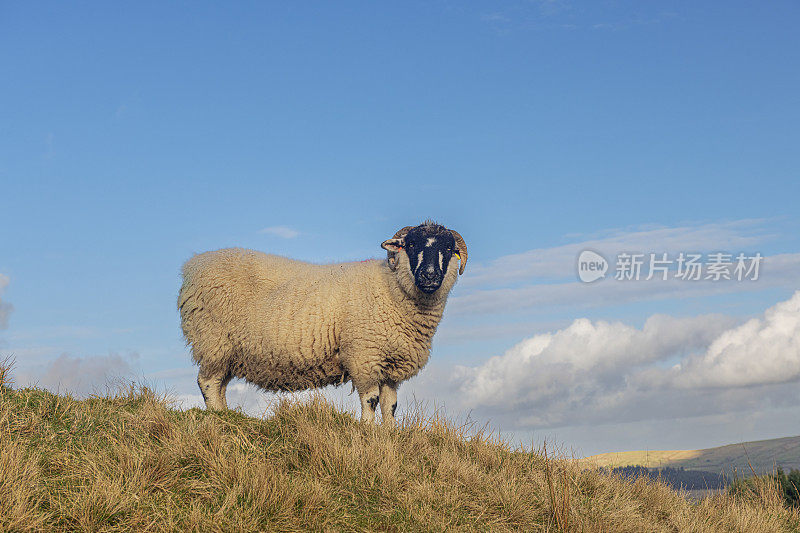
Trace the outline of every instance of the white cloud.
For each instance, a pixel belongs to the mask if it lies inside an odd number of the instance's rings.
[[[263,391],[255,385],[235,378],[227,387],[226,396],[229,408],[240,408],[249,416],[260,416],[268,414],[279,398],[290,398],[303,401],[315,394],[321,394],[336,405],[355,413],[359,404],[357,393],[349,394],[351,389],[349,383],[339,387],[330,386],[319,390],[309,390],[290,393],[276,393]],[[176,401],[176,407],[184,409],[195,407],[205,408],[205,404],[196,384],[198,368],[194,365],[146,374],[146,379],[158,390],[166,390],[170,397]]]
[[[736,387],[793,382],[800,379],[800,290],[789,300],[777,304],[766,311],[763,318],[755,318],[736,328],[727,331],[714,340],[702,356],[688,358],[674,369],[668,380],[676,386],[689,388],[700,387]]]
[[[501,321],[467,321],[458,325],[454,325],[453,321],[446,318],[440,325],[434,338],[434,346],[470,343],[492,339],[513,337],[518,338],[528,335],[533,331],[544,331],[565,325],[566,320],[528,321],[521,322]]]
[[[0,298],[0,329],[5,329],[8,325],[8,318],[13,309],[13,306],[7,302],[3,302],[2,298]],[[4,290],[8,285],[9,283],[9,278],[0,273],[0,295],[1,297]]]
[[[710,252],[722,250],[737,251],[752,250],[752,247],[770,238],[763,228],[763,220],[739,220],[723,223],[711,223],[694,226],[670,227],[643,227],[621,230],[610,230],[598,236],[573,243],[549,248],[540,248],[500,257],[486,265],[470,265],[470,274],[459,284],[464,287],[485,287],[538,279],[554,279],[575,278],[575,264],[580,251],[589,249],[598,251],[610,261],[620,252],[665,253],[672,255],[681,252]]]
[[[450,299],[448,313],[455,314],[505,313],[527,309],[576,306],[581,308],[659,299],[670,299],[759,290],[771,287],[795,288],[800,282],[800,253],[762,256],[758,280],[687,281],[672,278],[664,281],[657,277],[645,282],[647,268],[645,264],[641,280],[621,281],[613,280],[615,259],[618,253],[667,253],[672,260],[680,253],[744,252],[749,255],[760,251],[754,248],[773,237],[766,231],[762,220],[740,220],[730,222],[678,227],[650,227],[611,231],[578,242],[556,247],[536,249],[501,257],[485,265],[471,264],[468,275],[459,281],[457,293]],[[605,279],[589,284],[577,282],[576,261],[580,252],[587,249],[599,252],[610,262],[610,270]]]
[[[510,406],[541,402],[552,395],[561,396],[568,389],[580,389],[582,395],[592,395],[600,388],[607,388],[607,381],[624,375],[619,371],[624,369],[628,372],[687,350],[703,347],[731,325],[731,319],[716,315],[687,318],[675,318],[664,315],[654,315],[648,319],[641,330],[619,322],[591,321],[584,318],[577,319],[567,328],[551,333],[540,334],[518,343],[501,356],[493,357],[478,368],[457,367],[457,380],[462,381],[461,390],[468,399],[467,406],[474,407],[479,405]]]
[[[796,381],[800,381],[800,291],[791,298],[767,310],[762,318],[737,326],[732,318],[718,315],[678,318],[662,315],[652,315],[640,329],[623,323],[578,319],[564,329],[534,336],[476,367],[458,366],[449,379],[448,405],[464,409],[472,409],[500,424],[523,429],[698,416],[760,408],[798,400]]]
[[[253,385],[243,381],[235,380],[228,385],[226,396],[229,409],[241,408],[245,414],[255,417],[267,417],[272,416],[274,408],[280,399],[288,399],[306,403],[313,395],[320,394],[343,412],[348,412],[356,416],[360,413],[358,397],[356,393],[349,397],[343,387],[337,388],[332,387],[288,393],[276,393],[266,392]],[[171,394],[171,399],[175,400],[176,407],[181,409],[200,408],[206,408],[201,393],[189,393]],[[347,391],[351,390],[347,385]]]
[[[273,235],[282,238],[287,239],[291,239],[297,237],[301,232],[285,226],[270,226],[260,230],[259,233]]]
[[[113,389],[115,385],[115,380],[132,378],[134,373],[132,363],[139,358],[137,354],[131,354],[126,357],[113,353],[106,356],[99,356],[77,357],[67,354],[63,354],[46,364],[27,368],[21,372],[17,380],[21,387],[36,386],[55,392],[67,392],[78,397],[86,397],[91,394],[106,392],[107,388]]]
[[[689,281],[672,278],[665,281],[657,277],[649,281],[643,279],[626,281],[607,279],[588,284],[580,282],[532,284],[520,287],[478,290],[462,295],[453,296],[448,303],[448,314],[474,314],[507,312],[527,309],[577,306],[581,308],[620,304],[640,301],[697,297],[720,294],[757,291],[775,287],[792,288],[800,286],[800,253],[769,256],[763,257],[758,280],[709,280]]]
[[[347,394],[352,390],[349,383],[339,387],[330,386],[320,389],[314,389],[295,392],[279,393],[265,392],[254,385],[241,380],[233,380],[227,388],[227,401],[230,408],[241,407],[244,412],[253,416],[268,415],[279,399],[284,398],[305,402],[315,395],[320,394],[345,411],[356,412],[359,404],[357,393]]]

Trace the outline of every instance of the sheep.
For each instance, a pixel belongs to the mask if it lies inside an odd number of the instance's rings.
[[[395,424],[398,385],[417,374],[428,361],[432,338],[441,319],[448,294],[467,264],[467,247],[460,234],[428,220],[421,225],[404,227],[380,245],[387,251],[387,261],[373,260],[348,263],[318,265],[237,247],[197,254],[183,265],[183,282],[178,299],[182,330],[199,370],[197,381],[208,409],[227,409],[226,384],[236,376],[269,391],[295,391],[350,382],[360,399],[362,422],[373,422],[379,401],[384,424]],[[453,269],[452,262],[458,260],[461,266]]]

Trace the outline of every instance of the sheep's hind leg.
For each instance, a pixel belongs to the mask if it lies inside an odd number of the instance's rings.
[[[359,393],[361,404],[361,421],[364,422],[375,423],[375,412],[379,399],[379,388],[377,384],[362,389],[357,387]]]
[[[207,409],[222,410],[228,409],[225,394],[227,385],[231,378],[230,374],[214,373],[210,373],[201,368],[198,374],[197,382],[205,401]]]
[[[381,384],[379,397],[383,424],[393,426],[396,424],[395,417],[395,413],[397,405],[397,390],[398,384],[390,381]]]
[[[226,395],[227,385],[231,380],[233,376],[229,373],[222,381],[220,387],[220,395],[225,409],[228,408],[227,404]]]

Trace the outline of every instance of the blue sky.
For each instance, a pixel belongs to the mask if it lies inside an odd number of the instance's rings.
[[[174,309],[181,263],[196,252],[235,245],[321,262],[380,257],[379,243],[400,227],[431,217],[461,232],[470,247],[470,265],[455,290],[435,343],[432,366],[400,393],[468,410],[522,439],[548,436],[587,452],[640,447],[691,448],[796,433],[785,420],[800,422],[800,415],[777,401],[757,403],[753,391],[768,384],[775,399],[800,376],[720,388],[702,391],[704,404],[722,405],[721,398],[745,398],[738,407],[629,416],[624,405],[609,406],[602,424],[568,415],[602,400],[599,396],[570,396],[587,383],[563,384],[556,392],[571,401],[569,409],[536,397],[502,413],[490,405],[465,405],[458,383],[447,393],[427,383],[461,365],[478,375],[492,357],[506,356],[525,339],[549,332],[567,332],[574,319],[617,322],[641,329],[654,313],[681,318],[721,314],[731,320],[708,325],[718,335],[792,297],[797,285],[799,164],[800,45],[795,23],[800,10],[795,2],[573,2],[556,0],[523,2],[331,3],[43,3],[5,2],[0,9],[0,295],[7,327],[0,331],[0,354],[14,354],[19,381],[82,391],[99,384],[104,371],[131,372],[196,401],[196,387]],[[574,257],[588,243],[607,255],[631,245],[643,252],[759,252],[767,257],[759,282],[702,286],[644,284],[622,286],[609,279],[590,286],[575,282]],[[687,356],[702,357],[714,338],[677,348],[657,361],[664,368]],[[508,278],[503,269],[520,258],[533,269]],[[522,423],[531,412],[545,410],[564,415]],[[793,369],[800,355],[785,350],[776,355]],[[256,393],[242,387],[242,404],[254,410]],[[664,420],[672,420],[672,437],[663,438]]]

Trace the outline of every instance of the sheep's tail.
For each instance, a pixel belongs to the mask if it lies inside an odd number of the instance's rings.
[[[182,326],[186,325],[187,319],[193,312],[197,311],[200,306],[197,300],[196,287],[193,291],[192,275],[192,271],[189,267],[189,262],[182,268],[182,284],[178,294],[177,303],[177,307],[181,317]]]
[[[177,306],[181,319],[181,328],[187,343],[188,344],[193,344],[193,338],[191,324],[193,321],[191,317],[194,313],[198,311],[199,307],[196,296],[190,288],[191,284],[185,268],[184,268],[183,277],[183,282],[179,291],[177,301]]]
[[[225,351],[223,348],[220,335],[204,304],[202,276],[200,276],[194,263],[196,257],[187,261],[182,270],[183,280],[177,299],[177,305],[181,320],[181,328],[187,344],[192,347],[192,355],[194,362],[200,364],[205,359],[207,364],[220,358]]]

